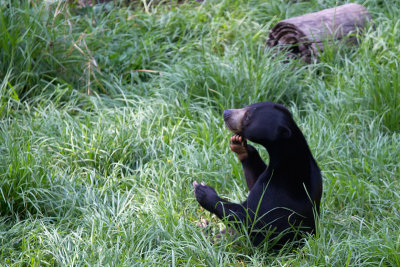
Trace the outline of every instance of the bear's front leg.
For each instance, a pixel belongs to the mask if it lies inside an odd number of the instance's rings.
[[[196,181],[193,182],[194,192],[196,199],[202,207],[218,216],[221,219],[226,218],[230,221],[237,223],[237,222],[241,221],[243,222],[246,218],[247,213],[245,208],[240,204],[232,203],[223,199],[219,197],[215,190],[211,187],[203,183],[198,184]]]
[[[205,183],[198,184],[197,181],[193,181],[194,192],[196,199],[202,207],[211,212],[216,214],[217,212],[217,208],[218,202],[221,202],[222,200],[213,188],[209,186],[204,184]]]
[[[239,160],[242,161],[248,158],[247,139],[239,135],[235,134],[230,139],[230,148],[233,152],[237,154]]]
[[[245,175],[247,185],[250,191],[256,182],[259,176],[266,170],[267,166],[261,158],[256,149],[252,146],[248,144],[246,138],[245,138],[236,134],[231,137],[230,142],[230,149],[235,153],[236,153],[242,165],[243,170]]]

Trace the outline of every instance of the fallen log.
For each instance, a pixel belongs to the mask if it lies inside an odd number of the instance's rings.
[[[318,56],[320,52],[324,50],[324,43],[328,43],[334,40],[340,40],[345,39],[353,43],[357,43],[356,37],[353,33],[357,33],[364,28],[371,17],[367,10],[364,6],[357,4],[348,4],[328,9],[283,20],[278,23],[271,29],[266,43],[268,47],[282,46],[288,48],[288,57],[299,57],[309,64],[314,56]]]

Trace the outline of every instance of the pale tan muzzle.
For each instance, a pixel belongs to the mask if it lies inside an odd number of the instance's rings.
[[[246,109],[242,108],[243,109],[228,109],[223,111],[223,115],[225,123],[228,129],[232,131],[234,133],[240,133],[242,130],[242,121],[246,112]]]

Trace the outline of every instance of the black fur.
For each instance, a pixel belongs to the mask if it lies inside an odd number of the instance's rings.
[[[305,139],[289,112],[284,106],[269,102],[255,104],[236,110],[225,110],[223,115],[227,127],[236,134],[265,147],[270,157],[269,166],[265,164],[254,147],[247,144],[248,157],[241,161],[249,191],[248,199],[241,204],[232,203],[221,199],[213,188],[204,184],[193,183],[196,198],[202,207],[215,214],[222,219],[226,219],[238,228],[242,228],[238,224],[243,224],[247,227],[254,245],[258,245],[264,240],[271,240],[271,238],[278,238],[277,244],[281,245],[295,238],[297,231],[312,233],[315,228],[314,211],[319,212],[320,201],[322,192],[322,182],[320,170],[312,155]]]

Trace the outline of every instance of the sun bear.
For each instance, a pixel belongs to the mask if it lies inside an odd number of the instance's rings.
[[[315,216],[319,213],[322,190],[322,181],[320,169],[314,159],[304,136],[294,121],[290,112],[282,105],[270,102],[264,102],[250,105],[240,109],[230,109],[222,111],[226,127],[235,134],[230,138],[230,149],[236,153],[242,166],[249,191],[247,200],[240,204],[232,203],[219,197],[213,188],[203,183],[193,182],[195,196],[200,205],[207,210],[215,214],[221,219],[229,221],[237,230],[244,229],[248,232],[252,243],[256,246],[265,241],[277,245],[284,245],[287,241],[298,239],[300,233],[313,233],[315,229]],[[268,167],[264,162],[255,148],[247,143],[248,140],[261,145],[267,150],[269,157]]]

